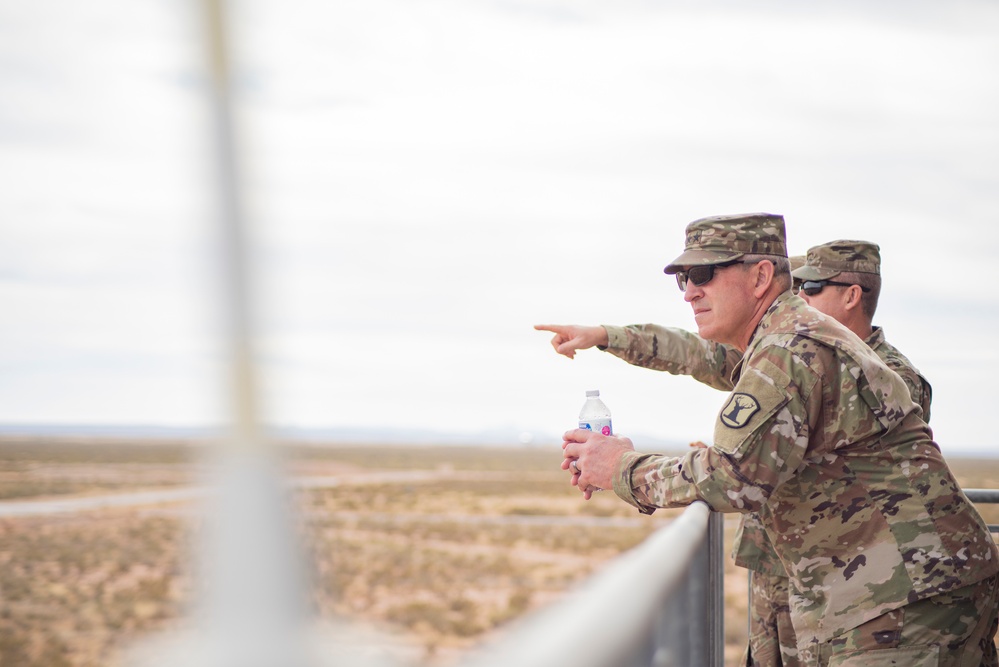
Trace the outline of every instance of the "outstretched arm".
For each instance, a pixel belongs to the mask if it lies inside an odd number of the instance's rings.
[[[729,391],[734,387],[733,371],[742,358],[742,353],[733,347],[702,339],[696,334],[681,329],[652,324],[621,326],[603,325],[607,338],[606,351],[633,365],[678,375],[688,375],[700,382],[717,389]]]
[[[551,343],[556,352],[572,359],[577,351],[597,346],[633,365],[680,375],[688,375],[701,382],[719,390],[730,391],[734,385],[732,375],[743,354],[733,347],[705,340],[693,333],[678,329],[652,324],[621,326],[601,325],[597,326],[538,324],[535,329],[554,333]]]

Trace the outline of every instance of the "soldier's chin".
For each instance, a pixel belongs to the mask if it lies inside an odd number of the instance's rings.
[[[713,329],[706,313],[694,314],[694,319],[698,329],[698,335],[702,338],[709,339]]]
[[[712,326],[709,324],[702,325],[698,322],[698,334],[702,339],[720,343],[727,342],[718,339],[717,337],[720,333],[717,328]]]

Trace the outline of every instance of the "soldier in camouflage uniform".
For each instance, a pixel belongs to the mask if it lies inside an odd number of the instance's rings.
[[[842,323],[865,342],[886,365],[902,377],[914,402],[921,407],[924,421],[929,421],[931,396],[931,387],[923,375],[894,347],[886,341],[882,328],[871,325],[881,288],[879,247],[871,242],[840,240],[809,248],[805,261],[790,273],[799,284],[796,292],[811,306]],[[751,570],[750,645],[747,663],[754,666],[777,665],[788,667],[799,664],[795,637],[790,617],[788,579],[771,546],[757,514],[746,514],[737,532],[733,553],[736,564]]]
[[[867,343],[889,367],[903,378],[914,401],[921,407],[925,422],[929,419],[931,387],[920,372],[895,348],[886,342],[882,328],[872,326],[881,286],[879,246],[871,242],[840,240],[812,247],[807,254],[789,258],[795,291],[818,310],[837,319]],[[595,345],[635,365],[668,371],[675,374],[689,374],[712,387],[732,391],[734,384],[731,373],[743,355],[733,347],[706,341],[689,332],[650,324],[621,327],[605,325],[593,327],[541,325],[537,328],[554,332],[553,344],[558,351],[566,355]],[[773,551],[756,513],[744,514],[735,538],[733,553],[736,564],[751,570],[750,621],[749,646],[743,662],[750,667],[795,667],[799,664],[795,636],[790,618],[787,575]],[[806,292],[798,292],[806,278],[810,284]]]
[[[589,497],[594,487],[609,488],[645,513],[702,500],[718,511],[756,512],[789,578],[791,615],[803,665],[994,665],[999,554],[980,516],[958,487],[905,385],[859,338],[791,293],[782,217],[765,214],[705,218],[688,225],[686,251],[665,270],[677,275],[702,337],[745,351],[733,373],[734,390],[716,420],[714,445],[676,458],[636,453],[629,439],[575,430],[565,433],[563,469],[574,470],[572,481]]]
[[[805,263],[792,271],[792,278],[802,284],[797,292],[809,305],[836,319],[864,340],[890,368],[898,373],[906,383],[914,401],[921,407],[924,421],[929,422],[932,390],[926,379],[903,354],[886,341],[882,328],[871,325],[878,303],[881,286],[879,245],[865,241],[837,240],[813,247],[808,250]]]

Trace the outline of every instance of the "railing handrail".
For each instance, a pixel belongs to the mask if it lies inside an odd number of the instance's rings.
[[[975,488],[963,489],[965,494],[972,503],[993,504],[999,504],[999,489]],[[999,534],[999,524],[986,524],[990,533]]]
[[[471,667],[499,667],[513,664],[522,667],[542,667],[569,662],[576,667],[602,667],[665,666],[691,664],[721,666],[723,657],[721,582],[710,581],[723,575],[721,515],[709,511],[706,505],[698,501],[686,509],[680,517],[619,558],[571,592],[557,604],[519,621],[504,639],[483,650],[479,660],[466,663]],[[707,585],[707,597],[715,596],[715,603],[683,618],[662,617],[668,610],[667,600],[687,583],[695,589]],[[962,489],[969,500],[976,503],[999,503],[999,489]],[[710,645],[691,651],[687,641],[696,634],[692,626],[702,626],[698,635]],[[676,645],[677,651],[668,650],[671,642]],[[705,591],[691,591],[696,598]]]
[[[976,503],[999,503],[999,489],[976,488],[972,488],[963,490],[968,499]]]
[[[699,560],[708,565],[709,518],[713,514],[703,502],[694,502],[676,519],[609,564],[555,604],[519,620],[501,640],[480,649],[468,664],[478,667],[549,667],[556,664],[572,664],[576,667],[600,667],[660,664],[683,664],[651,655],[656,652],[656,635],[663,630],[656,623],[662,617],[666,600],[689,584],[691,567]],[[719,594],[719,609],[701,609],[700,614],[688,613],[686,618],[670,618],[665,625],[697,625],[704,636],[707,617],[721,615]],[[701,647],[700,653],[717,656],[699,664],[721,664],[719,647]],[[711,592],[706,584],[696,590],[706,600]],[[710,638],[721,640],[719,630]],[[721,544],[711,546],[720,553]]]

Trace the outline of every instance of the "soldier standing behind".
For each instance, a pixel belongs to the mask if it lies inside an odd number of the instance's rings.
[[[790,606],[802,664],[910,664],[929,665],[996,664],[993,640],[999,554],[978,513],[957,486],[906,387],[853,333],[792,295],[781,216],[754,214],[702,219],[688,225],[686,251],[669,266],[693,309],[701,336],[745,352],[735,367],[734,391],[716,419],[714,447],[695,450],[680,458],[638,454],[629,440],[576,430],[565,433],[563,468],[574,470],[572,481],[589,497],[592,487],[609,488],[642,511],[685,505],[700,498],[719,511],[757,512],[791,583]]]
[[[868,344],[889,367],[900,375],[908,387],[913,401],[921,406],[924,421],[929,422],[932,390],[926,379],[901,352],[886,341],[883,330],[872,323],[877,308],[881,287],[880,264],[880,247],[876,244],[864,241],[839,240],[812,247],[808,251],[804,265],[792,271],[792,278],[800,283],[797,293],[811,306],[841,322]]]
[[[881,289],[880,252],[877,244],[864,241],[838,240],[810,248],[802,266],[792,269],[791,276],[799,284],[796,292],[811,306],[842,323],[865,342],[906,383],[913,401],[921,408],[924,421],[929,421],[932,391],[928,382],[903,354],[886,341],[883,329],[872,324]],[[789,592],[787,577],[756,514],[745,514],[735,540],[733,554],[736,564],[751,570],[750,638],[747,664],[753,667],[794,666],[799,664],[793,626],[790,619]]]

